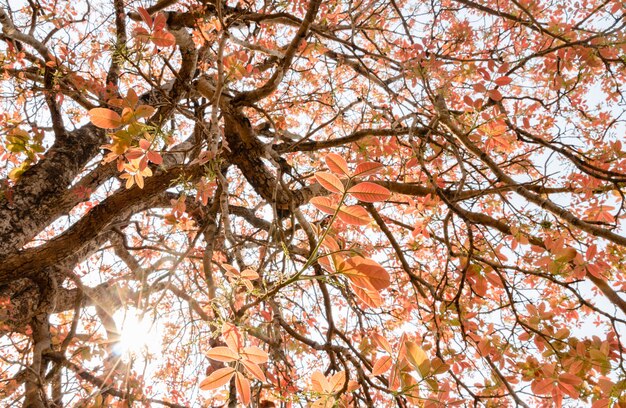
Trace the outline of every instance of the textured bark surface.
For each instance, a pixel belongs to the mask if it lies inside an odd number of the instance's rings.
[[[33,238],[59,216],[70,209],[78,200],[61,206],[60,201],[68,199],[68,188],[70,184],[79,174],[87,163],[95,157],[100,151],[100,147],[107,139],[104,131],[89,124],[74,131],[68,133],[67,137],[56,141],[46,153],[45,158],[29,169],[20,177],[19,181],[0,197],[0,256],[4,256],[19,249]]]

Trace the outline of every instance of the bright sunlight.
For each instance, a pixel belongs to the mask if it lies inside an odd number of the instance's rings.
[[[140,354],[153,353],[160,349],[161,344],[158,326],[154,320],[149,316],[134,308],[130,308],[123,310],[119,310],[114,316],[117,325],[120,329],[121,338],[115,348],[116,352],[124,357],[135,356]]]

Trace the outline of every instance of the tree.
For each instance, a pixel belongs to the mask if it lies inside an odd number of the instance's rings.
[[[626,80],[626,7],[622,1],[459,0],[431,1],[161,1],[111,0],[106,2],[29,0],[25,5],[6,0],[0,8],[2,52],[2,98],[0,158],[0,401],[7,406],[39,407],[158,406],[350,407],[417,406],[622,406],[626,403],[623,331],[626,323],[624,206],[626,187],[624,84]]]

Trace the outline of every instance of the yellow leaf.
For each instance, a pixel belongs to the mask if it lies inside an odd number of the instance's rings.
[[[414,342],[406,341],[405,344],[406,352],[406,356],[408,360],[419,373],[424,377],[428,375],[430,370],[430,361],[427,356],[423,349]]]

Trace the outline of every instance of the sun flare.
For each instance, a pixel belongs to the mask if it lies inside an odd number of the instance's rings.
[[[156,352],[160,347],[160,339],[158,325],[151,316],[143,314],[140,310],[130,308],[118,312],[113,316],[120,330],[120,339],[115,348],[120,355],[128,356]]]

